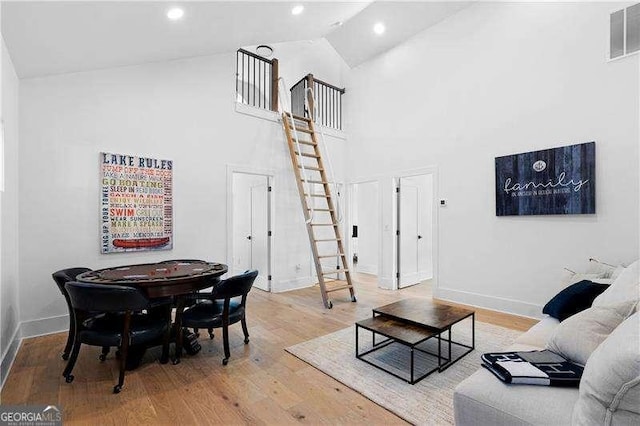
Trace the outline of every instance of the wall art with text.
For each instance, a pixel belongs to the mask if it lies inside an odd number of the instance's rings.
[[[172,185],[173,161],[109,153],[100,153],[101,203],[100,219],[101,227],[101,252],[105,253],[156,250],[169,250],[173,248],[173,198]]]
[[[579,144],[499,157],[495,158],[496,192],[496,216],[527,215],[596,214],[595,142]]]

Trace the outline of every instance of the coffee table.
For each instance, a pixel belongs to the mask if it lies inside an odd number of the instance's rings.
[[[415,384],[436,371],[442,372],[469,353],[475,349],[475,311],[467,309],[437,304],[425,299],[407,299],[373,309],[373,317],[356,322],[356,357],[386,372],[404,380],[411,384]],[[400,374],[380,362],[376,362],[375,357],[366,357],[395,343],[408,347],[410,351],[409,375]],[[471,345],[452,340],[452,326],[470,317],[471,319]],[[416,374],[416,352],[420,353],[420,359],[432,357],[437,361],[433,368],[429,368],[421,374]],[[372,335],[372,347],[359,354],[359,328],[370,331]],[[462,353],[453,358],[452,345],[462,349]],[[376,343],[376,335],[380,335],[386,338]]]

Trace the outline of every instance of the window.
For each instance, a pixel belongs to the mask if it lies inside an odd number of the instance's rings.
[[[614,12],[610,14],[610,28],[609,51],[609,59],[615,59],[632,54],[640,50],[640,3]]]

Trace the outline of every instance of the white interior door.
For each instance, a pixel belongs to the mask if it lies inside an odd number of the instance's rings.
[[[399,178],[398,209],[399,230],[398,241],[398,269],[399,275],[398,284],[400,288],[415,284],[433,277],[433,175],[427,174],[418,176],[405,177]]]
[[[259,274],[253,286],[269,292],[270,258],[269,232],[270,228],[269,178],[268,176],[234,172],[232,185],[233,195],[233,204],[232,208],[233,214],[233,246],[232,270],[234,275],[238,274],[250,269],[257,269]]]
[[[434,204],[433,175],[429,174],[416,177],[418,181],[418,256],[418,269],[419,281],[421,281],[433,278],[433,212]]]
[[[399,287],[403,287],[414,284],[419,283],[418,264],[418,194],[418,189],[413,183],[403,181],[404,177],[400,182],[399,205],[399,270],[400,274],[399,281]]]
[[[268,252],[269,248],[268,237],[269,226],[268,225],[268,183],[265,176],[264,181],[252,186],[250,190],[251,202],[251,269],[257,269],[259,274],[254,284],[256,287],[267,291],[269,290],[268,275]]]

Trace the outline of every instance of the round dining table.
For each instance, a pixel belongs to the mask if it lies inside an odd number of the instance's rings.
[[[153,263],[119,266],[86,272],[76,277],[76,281],[95,284],[124,285],[138,288],[144,292],[149,299],[153,300],[171,296],[175,297],[176,311],[174,324],[176,335],[174,364],[179,364],[182,350],[182,311],[184,310],[186,298],[184,296],[215,285],[219,281],[219,277],[228,272],[228,266],[220,263],[189,259],[190,260],[170,260]]]

